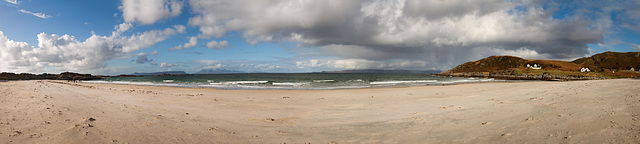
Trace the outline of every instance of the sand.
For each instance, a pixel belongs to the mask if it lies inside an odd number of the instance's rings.
[[[159,87],[79,83],[44,80],[0,82],[0,143],[315,143],[515,143],[640,143],[640,80],[628,79],[552,82],[489,83],[417,87],[335,90],[226,90],[191,88]]]

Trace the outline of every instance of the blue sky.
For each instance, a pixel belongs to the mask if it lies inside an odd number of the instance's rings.
[[[402,0],[302,1],[279,0],[273,1],[175,0],[56,1],[43,0],[2,0],[0,6],[0,71],[7,72],[56,73],[67,71],[86,73],[115,75],[128,73],[179,70],[191,73],[204,69],[225,69],[252,72],[307,72],[331,70],[372,69],[446,70],[459,64],[493,55],[511,55],[534,59],[547,59],[570,60],[607,51],[631,52],[640,50],[640,9],[640,1],[510,1],[482,0],[476,1],[456,0],[444,1]]]

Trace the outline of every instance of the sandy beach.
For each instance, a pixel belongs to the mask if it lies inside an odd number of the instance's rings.
[[[0,143],[245,143],[469,143],[640,143],[640,80],[630,79],[585,81],[551,82],[486,83],[441,86],[331,90],[223,90],[199,88],[158,87],[80,83],[44,80],[0,82]]]

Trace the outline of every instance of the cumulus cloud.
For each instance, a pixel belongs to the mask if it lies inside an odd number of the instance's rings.
[[[209,42],[207,42],[205,46],[208,48],[213,49],[225,49],[229,47],[229,45],[227,41],[225,40],[218,42],[214,40],[213,40]]]
[[[121,23],[123,24],[116,25],[114,29],[116,30],[112,32],[112,36],[118,36],[122,34],[122,33],[127,31],[131,29],[134,26],[130,23]]]
[[[152,30],[139,33],[126,37],[117,36],[115,37],[108,37],[116,41],[114,42],[122,43],[122,52],[130,52],[151,46],[170,37],[179,33],[185,33],[185,26],[181,25],[176,25],[171,28],[167,28],[163,30]]]
[[[337,56],[343,59],[355,59],[381,61],[398,59],[428,61],[433,62],[429,66],[438,67],[444,65],[449,68],[464,62],[492,55],[509,53],[540,58],[561,59],[577,57],[589,53],[588,44],[602,42],[604,29],[602,23],[595,23],[589,18],[582,15],[568,15],[567,18],[557,19],[553,17],[554,11],[543,7],[542,3],[526,1],[508,1],[494,0],[478,1],[462,0],[440,1],[405,0],[299,1],[280,0],[272,1],[226,1],[190,0],[189,2],[196,16],[189,18],[189,25],[198,27],[203,36],[224,37],[229,31],[241,32],[246,41],[255,44],[262,41],[267,42],[292,41],[299,43],[299,47],[317,47],[328,56]],[[528,52],[524,54],[516,53],[519,51]]]
[[[33,60],[30,56],[34,48],[34,47],[25,42],[16,42],[7,38],[0,30],[0,71],[12,70],[27,71],[32,71],[29,66],[34,65]]]
[[[182,1],[174,0],[122,0],[122,4],[119,8],[123,13],[122,15],[126,23],[127,22],[137,22],[141,24],[147,25],[152,24],[160,20],[168,18],[177,16],[181,14],[184,3]]]
[[[36,12],[38,13],[29,11],[27,10],[21,9],[18,11],[26,14],[29,14],[40,18],[47,19],[52,17],[52,16],[44,14],[45,13]]]
[[[18,5],[20,2],[16,0],[4,0],[7,2],[13,4]]]
[[[124,57],[127,53],[152,46],[176,34],[184,31],[184,26],[175,26],[172,28],[167,28],[163,30],[151,30],[134,34],[129,36],[112,35],[110,36],[102,36],[94,34],[83,41],[78,40],[73,36],[41,33],[37,35],[38,39],[38,47],[35,47],[25,42],[16,42],[8,38],[0,31],[0,66],[0,71],[21,72],[39,72],[43,71],[47,68],[55,68],[52,70],[46,70],[51,72],[68,71],[88,71],[103,68],[107,65],[105,62],[115,58]],[[118,27],[114,30],[118,32]],[[142,58],[140,62],[144,61]]]
[[[198,41],[197,37],[187,37],[189,38],[189,42],[185,43],[186,44],[176,46],[176,47],[168,49],[171,51],[177,50],[186,49],[193,47],[195,47],[197,45]]]

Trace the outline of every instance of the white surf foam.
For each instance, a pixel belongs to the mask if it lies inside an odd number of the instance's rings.
[[[272,85],[277,86],[300,86],[309,85],[309,83],[301,82],[276,82],[272,83]]]
[[[333,82],[336,80],[313,80],[313,82],[317,83],[328,82]]]
[[[402,84],[407,84],[424,83],[434,83],[438,81],[436,80],[414,80],[412,81],[382,81],[370,82],[371,85],[385,85]]]

